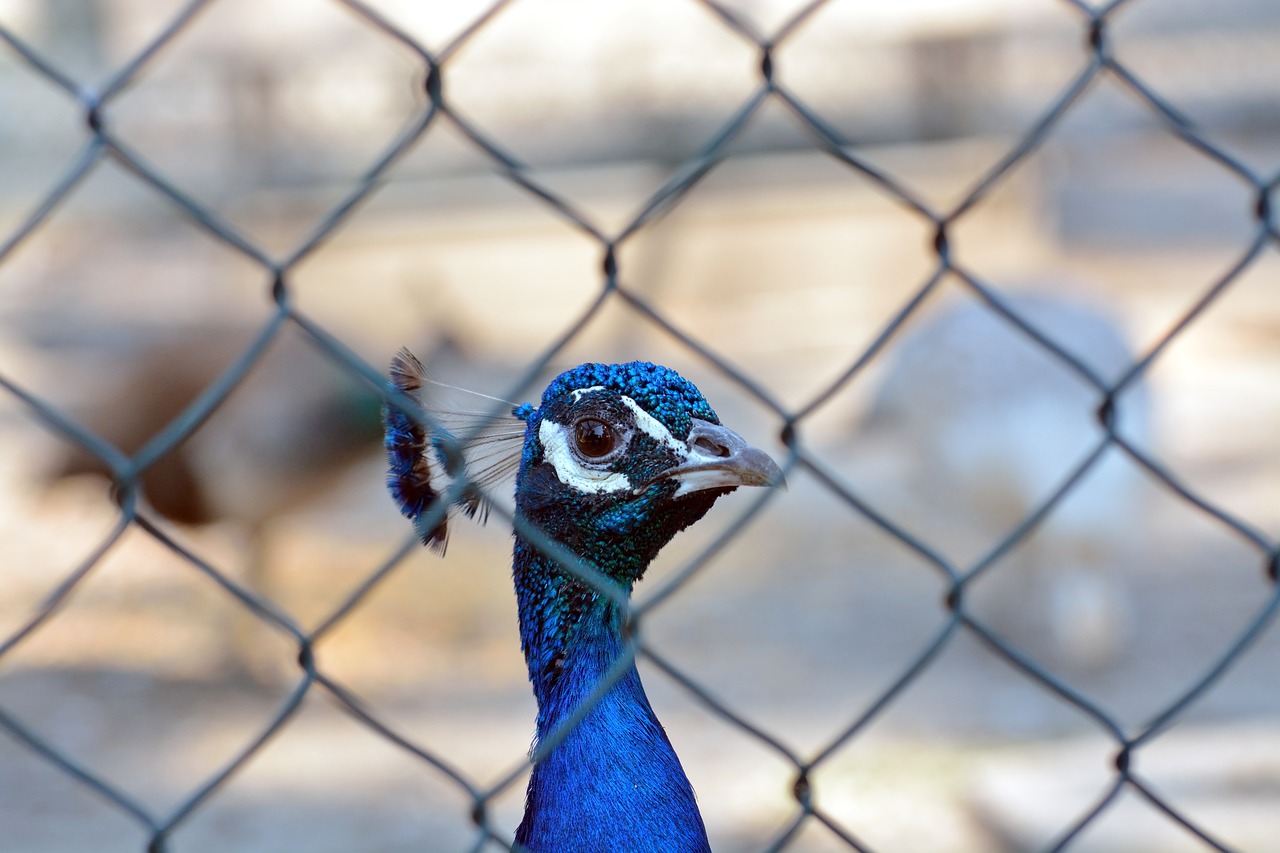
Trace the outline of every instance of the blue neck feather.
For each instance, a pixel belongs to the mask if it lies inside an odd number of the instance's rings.
[[[526,813],[516,835],[517,842],[533,853],[572,853],[576,851],[624,851],[632,853],[703,853],[710,849],[690,783],[643,690],[637,669],[632,664],[592,709],[534,769],[527,794]],[[612,602],[564,575],[522,539],[517,538],[514,563],[522,640],[538,705],[537,740],[550,736],[590,696],[624,651],[620,616]]]

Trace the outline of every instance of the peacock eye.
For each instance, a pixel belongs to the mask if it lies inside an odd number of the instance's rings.
[[[599,459],[606,456],[616,448],[617,440],[614,430],[610,425],[600,420],[592,418],[584,418],[575,424],[577,450],[585,457],[589,459]]]

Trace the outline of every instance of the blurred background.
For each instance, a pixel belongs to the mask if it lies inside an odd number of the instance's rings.
[[[882,352],[845,384],[837,382],[936,272],[932,223],[860,171],[832,157],[779,98],[769,98],[705,178],[619,246],[619,280],[673,325],[794,412],[835,388],[799,425],[802,445],[832,480],[965,571],[1055,490],[1099,441],[1097,389],[980,304],[956,275],[943,276]],[[1201,500],[1273,544],[1280,530],[1280,258],[1274,233],[1257,253],[1256,191],[1216,151],[1272,183],[1280,167],[1280,6],[1272,0],[1132,0],[1107,17],[1110,54],[1186,117],[1199,146],[1179,137],[1113,73],[1100,74],[1033,148],[949,228],[953,259],[1104,380],[1115,381],[1247,258],[1223,291],[1118,398],[1119,430]],[[295,647],[179,554],[134,526],[112,545],[49,621],[10,643],[119,519],[100,462],[52,433],[19,397],[3,391],[0,409],[0,710],[163,820],[265,729],[296,682]],[[0,375],[134,454],[243,352],[274,311],[268,268],[213,234],[116,158],[102,158],[45,217],[40,211],[93,139],[77,100],[0,43]],[[105,128],[140,161],[269,259],[290,258],[427,110],[422,57],[349,6],[321,0],[211,0],[104,107]],[[686,0],[516,0],[486,19],[487,3],[378,0],[365,6],[431,52],[483,21],[444,62],[444,98],[454,111],[607,236],[622,231],[760,87],[760,50],[707,6]],[[455,123],[441,116],[377,180],[377,190],[287,273],[296,309],[378,369],[406,344],[445,382],[501,396],[586,312],[601,290],[602,243],[517,183]],[[760,514],[644,623],[649,642],[710,694],[806,758],[825,748],[893,685],[947,625],[942,573],[802,468]],[[1212,670],[1277,594],[1262,550],[1111,448],[1045,522],[974,581],[969,602],[984,624],[1136,734]],[[151,467],[142,483],[155,515],[178,543],[314,630],[402,545],[408,530],[384,492],[376,396],[288,324],[240,386],[198,431]],[[1090,62],[1085,14],[1055,0],[833,0],[790,29],[773,54],[776,79],[851,144],[850,152],[936,211],[952,211],[1065,95]],[[1111,788],[1116,744],[1104,728],[961,629],[911,685],[812,773],[816,805],[872,850],[951,852],[1046,850]],[[509,585],[509,532],[498,519],[483,528],[455,522],[447,559],[416,549],[323,635],[317,665],[391,727],[486,786],[520,763],[534,726]],[[448,778],[351,717],[317,688],[283,728],[173,832],[173,851],[470,850],[470,799]],[[1167,804],[1232,850],[1280,851],[1280,633],[1271,625],[1133,761]],[[763,850],[795,817],[794,766],[642,660],[648,691],[694,782],[717,851]],[[143,850],[144,826],[5,731],[0,740],[0,849],[25,853]],[[0,26],[80,87],[102,86],[192,6],[176,0],[0,0]],[[778,414],[646,314],[614,297],[552,358],[546,376],[582,361],[655,360],[681,369],[745,437],[783,458]],[[1129,790],[1069,847],[1099,853],[1209,849]],[[738,494],[669,546],[636,594],[642,601],[730,526],[752,501]],[[796,0],[741,0],[721,5],[767,38],[801,10]],[[832,831],[810,820],[787,850],[848,850]],[[494,803],[495,822],[512,833],[522,809],[523,780]]]

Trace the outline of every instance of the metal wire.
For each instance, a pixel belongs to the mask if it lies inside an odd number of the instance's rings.
[[[291,282],[296,266],[321,246],[382,186],[387,170],[437,124],[450,123],[509,180],[599,244],[602,268],[598,296],[528,367],[508,397],[518,399],[609,302],[621,301],[705,360],[779,417],[788,454],[784,468],[805,470],[836,500],[858,513],[936,570],[945,586],[944,620],[903,671],[830,741],[806,755],[715,696],[645,641],[644,620],[688,582],[775,497],[761,493],[732,525],[628,614],[628,653],[614,668],[615,679],[637,657],[647,658],[714,714],[794,767],[795,815],[763,849],[784,850],[810,822],[818,824],[856,851],[872,848],[815,803],[812,774],[874,721],[928,669],[959,633],[969,632],[1031,682],[1073,706],[1114,744],[1114,777],[1103,795],[1053,842],[1049,850],[1065,850],[1128,789],[1213,850],[1230,848],[1167,801],[1137,769],[1139,754],[1225,675],[1277,617],[1279,544],[1182,482],[1147,450],[1132,443],[1116,430],[1119,392],[1141,381],[1163,352],[1268,249],[1280,245],[1275,198],[1280,175],[1262,176],[1197,131],[1197,127],[1126,66],[1111,43],[1110,29],[1120,1],[1096,9],[1079,0],[1063,0],[1078,15],[1082,38],[1081,68],[1002,158],[949,209],[934,208],[865,156],[862,149],[788,87],[777,49],[825,3],[810,2],[769,35],[715,0],[699,0],[730,32],[759,52],[758,83],[740,106],[614,234],[538,179],[515,155],[458,112],[445,94],[451,56],[509,5],[497,1],[440,51],[432,52],[387,18],[357,0],[334,0],[418,57],[428,103],[407,129],[378,157],[309,235],[278,257],[179,188],[111,130],[112,102],[211,1],[192,1],[97,91],[83,86],[2,25],[0,41],[80,109],[85,127],[83,150],[0,245],[0,264],[44,223],[103,161],[111,160],[167,198],[204,232],[257,264],[265,272],[274,309],[251,345],[189,407],[130,458],[31,389],[0,375],[0,385],[60,437],[98,457],[113,475],[121,506],[118,524],[15,633],[0,639],[0,666],[9,653],[58,614],[61,604],[95,569],[128,527],[137,526],[227,591],[253,616],[291,639],[298,651],[299,680],[257,736],[194,789],[168,814],[158,814],[44,738],[37,728],[0,707],[0,729],[67,775],[86,786],[146,831],[150,853],[166,850],[170,836],[275,735],[290,724],[309,692],[324,691],[372,731],[432,767],[468,795],[478,850],[494,843],[511,850],[510,832],[492,822],[489,802],[523,778],[531,760],[521,760],[497,780],[484,784],[384,721],[318,666],[311,649],[418,547],[412,535],[310,633],[273,605],[175,542],[139,507],[139,480],[148,467],[194,432],[242,380],[286,325],[300,330],[327,356],[381,391],[383,377],[293,303]],[[684,332],[658,306],[627,284],[618,249],[684,198],[723,159],[754,115],[770,102],[782,105],[825,152],[933,229],[933,269],[843,374],[799,408],[790,409],[702,342]],[[1255,232],[1234,263],[1117,381],[1107,382],[1044,332],[951,252],[953,229],[1050,136],[1102,77],[1127,89],[1172,135],[1243,180],[1254,195]],[[808,419],[866,369],[945,277],[960,281],[998,317],[1094,389],[1102,430],[1100,439],[1041,504],[972,565],[956,565],[920,538],[897,526],[828,469],[801,437]],[[1117,449],[1163,484],[1172,495],[1240,537],[1254,551],[1273,590],[1218,658],[1143,726],[1128,728],[1111,711],[1045,668],[993,631],[967,606],[966,587],[1036,529],[1108,452]],[[584,581],[600,586],[599,573],[536,531],[526,531],[539,547]],[[562,739],[568,727],[542,742],[534,761]]]

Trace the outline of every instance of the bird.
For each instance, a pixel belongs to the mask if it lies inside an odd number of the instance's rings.
[[[1040,505],[1104,435],[1096,416],[1104,394],[985,304],[971,300],[947,306],[917,328],[908,329],[893,350],[857,440],[865,448],[884,435],[919,468],[916,506],[931,509],[930,524],[952,516],[987,547]],[[1026,571],[1007,572],[996,565],[995,577],[1019,576],[1022,582],[994,589],[1014,611],[1007,627],[1037,643],[1047,641],[1049,656],[1076,671],[1105,670],[1123,653],[1133,613],[1122,568],[1127,562],[1126,546],[1148,511],[1142,473],[1114,447],[1109,449],[1050,515],[1029,543]],[[1132,366],[1136,358],[1116,315],[1102,308],[1055,293],[1013,291],[1002,296],[1007,308],[1087,365],[1103,382],[1115,382]],[[1139,381],[1118,396],[1115,409],[1120,433],[1141,446],[1152,442],[1151,389]]]
[[[479,491],[515,466],[513,576],[522,649],[537,706],[533,767],[526,793],[524,816],[514,836],[518,848],[535,853],[609,850],[639,853],[700,853],[711,849],[693,788],[646,695],[633,660],[590,708],[581,708],[626,650],[624,604],[659,550],[679,532],[700,520],[720,497],[742,486],[783,486],[783,473],[771,457],[722,423],[696,386],[672,369],[647,362],[612,364],[591,362],[564,371],[546,387],[537,406],[528,403],[511,408],[515,428],[497,426],[492,441],[507,448],[470,471],[459,464],[449,427],[429,424],[389,397],[384,412],[388,488],[403,514],[414,523],[423,544],[442,550],[448,534],[448,516],[430,511],[437,501],[450,500],[467,515],[483,515],[488,498]],[[539,548],[527,529],[533,528],[594,567],[613,594],[572,574]],[[426,381],[421,363],[405,349],[392,359],[389,391],[414,399]],[[582,718],[542,756],[536,747],[579,712]],[[452,484],[460,473],[468,483],[463,489]]]
[[[255,528],[307,502],[348,465],[378,446],[380,394],[329,362],[300,336],[287,330],[276,338],[224,402],[191,434],[145,469],[140,478],[145,504],[162,518],[198,527],[231,519]],[[132,335],[138,342],[98,384],[98,401],[78,401],[72,416],[125,454],[134,455],[184,411],[253,342],[258,330],[247,326],[224,324],[178,329],[162,336]],[[47,467],[50,481],[78,474],[110,474],[105,462],[79,446],[67,445]]]
[[[245,560],[238,573],[252,593],[276,598],[280,585],[265,555],[274,523],[330,490],[360,460],[376,458],[382,433],[380,422],[381,393],[328,360],[299,333],[286,328],[275,338],[241,382],[196,430],[150,464],[139,477],[143,513],[191,528],[221,525],[240,535]],[[260,330],[243,323],[212,323],[165,330],[125,327],[102,331],[98,348],[111,347],[110,367],[94,374],[95,400],[81,394],[71,409],[74,419],[127,455],[135,455],[176,418],[252,343]],[[275,683],[285,670],[268,661],[254,617],[237,608],[224,663],[229,673],[263,684]],[[82,475],[110,478],[108,463],[79,445],[58,443],[38,476],[48,486]],[[82,361],[106,360],[89,343],[74,350]]]

